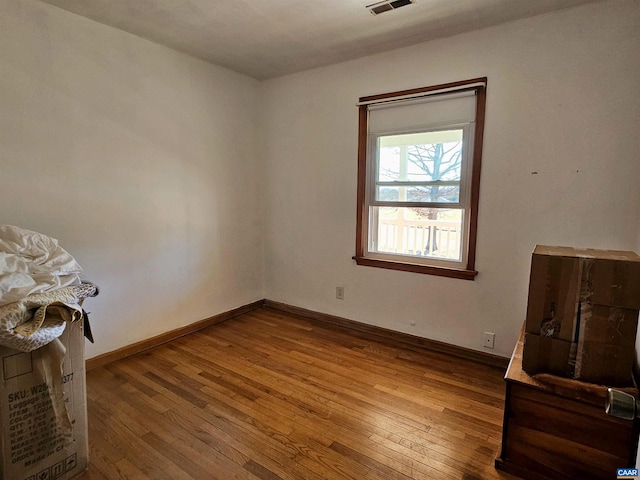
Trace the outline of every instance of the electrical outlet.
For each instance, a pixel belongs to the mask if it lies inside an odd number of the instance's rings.
[[[483,337],[483,346],[486,348],[492,349],[494,348],[495,338],[495,333],[489,332],[484,332]]]
[[[344,300],[345,287],[343,286],[336,286],[336,298],[342,300]]]

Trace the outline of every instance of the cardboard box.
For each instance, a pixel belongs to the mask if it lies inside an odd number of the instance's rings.
[[[592,305],[591,312],[587,311],[581,320],[578,340],[573,378],[609,386],[631,386],[631,373],[633,368],[635,356],[635,344],[638,316],[639,311],[599,305]]]
[[[526,336],[523,357],[523,369],[531,374],[545,372],[612,386],[628,386],[631,381],[631,372],[635,355],[635,340],[640,304],[640,256],[632,252],[543,246],[537,245],[532,256],[528,304],[525,326]]]
[[[538,245],[535,249],[532,258],[528,303],[525,331],[529,333],[540,334],[541,324],[554,316],[560,324],[560,331],[556,338],[573,342],[579,303],[587,303],[633,310],[640,310],[640,257],[635,252],[586,249],[577,249],[569,247],[553,247]]]
[[[530,373],[537,373],[541,372],[550,373],[564,377],[569,376],[569,362],[571,346],[571,342],[549,337],[542,337],[538,335],[525,332],[522,365],[524,371]]]
[[[554,319],[561,325],[553,337],[566,341],[571,341],[573,337],[573,321],[576,316],[582,264],[577,258],[561,255],[551,255],[541,253],[542,247],[537,245],[532,258],[525,332],[540,335],[542,323]]]
[[[632,252],[612,252],[605,258],[598,258],[593,264],[593,292],[592,303],[633,310],[640,310],[640,257]]]
[[[0,346],[0,373],[3,381],[0,390],[0,441],[2,448],[0,463],[0,480],[68,480],[82,473],[87,469],[88,457],[86,396],[83,328],[81,320],[68,324],[60,339],[66,350],[62,364],[62,377],[52,380],[50,374],[44,373],[43,363],[49,360],[47,346],[29,353],[25,353]],[[69,427],[65,436],[60,429],[60,412],[65,413],[62,402],[56,402],[55,398],[63,398],[53,393],[56,383],[64,393],[64,402],[68,416],[65,424]]]

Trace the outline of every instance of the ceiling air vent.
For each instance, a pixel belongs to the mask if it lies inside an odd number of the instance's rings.
[[[399,8],[416,2],[413,0],[396,0],[390,1],[386,0],[388,1],[379,2],[366,6],[367,10],[368,8],[372,14],[375,15]]]

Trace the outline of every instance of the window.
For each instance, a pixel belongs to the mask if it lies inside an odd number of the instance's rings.
[[[471,80],[360,98],[359,107],[358,174],[358,210],[355,260],[356,264],[468,279],[475,278],[475,252],[479,187],[486,90],[486,77]]]

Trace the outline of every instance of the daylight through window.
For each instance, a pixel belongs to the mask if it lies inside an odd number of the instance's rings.
[[[486,78],[361,98],[360,102],[358,196],[358,227],[355,258],[358,264],[470,279],[475,278],[475,250],[478,196],[484,117]]]

